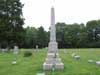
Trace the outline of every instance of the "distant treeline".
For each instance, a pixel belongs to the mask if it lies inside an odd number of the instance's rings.
[[[73,24],[57,23],[56,26],[56,35],[59,49],[60,48],[100,48],[100,20],[91,20],[93,21],[88,21],[85,26],[85,24],[79,24],[75,23]],[[48,32],[44,30],[44,29],[42,26],[38,28],[37,29],[33,27],[29,27],[25,28],[25,32],[24,39],[23,47],[28,47],[26,48],[35,47],[37,45],[39,45],[40,48],[43,48],[48,46],[49,40],[49,30]]]
[[[56,25],[56,35],[59,49],[60,48],[92,48],[90,47],[95,48],[100,48],[100,20],[91,20],[93,21],[89,21],[85,24],[87,25],[82,24],[78,24],[76,23],[72,24],[58,23]],[[43,48],[48,46],[49,40],[49,35],[50,37],[49,33],[50,33],[49,31],[45,31],[43,27],[42,26],[38,28],[32,27],[23,28],[23,32],[20,33],[20,32],[17,34],[22,36],[18,37],[17,38],[16,34],[15,34],[10,33],[11,36],[13,36],[13,37],[10,37],[11,40],[9,42],[9,38],[5,38],[7,36],[9,36],[9,34],[7,34],[3,36],[0,37],[1,38],[0,41],[1,47],[12,47],[16,44],[20,46],[22,48],[35,48],[37,44],[40,47],[38,48]],[[4,34],[3,32],[2,34]],[[15,35],[15,38],[14,36]]]

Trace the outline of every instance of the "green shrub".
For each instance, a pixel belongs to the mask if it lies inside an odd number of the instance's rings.
[[[27,51],[24,53],[24,57],[28,57],[32,55],[32,52],[28,51]]]

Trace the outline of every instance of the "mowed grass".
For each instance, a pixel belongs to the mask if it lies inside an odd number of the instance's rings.
[[[1,51],[0,56],[0,75],[36,75],[38,73],[43,73],[43,72],[47,75],[100,75],[100,66],[97,66],[94,61],[94,63],[88,63],[88,60],[91,59],[95,61],[100,61],[100,49],[96,49],[90,48],[92,49],[65,49],[67,50],[67,54],[64,53],[63,49],[60,49],[59,52],[59,56],[62,60],[62,61],[64,64],[64,70],[62,71],[43,71],[43,66],[42,66],[45,59],[47,55],[47,49],[42,49],[38,52],[36,52],[31,49],[20,49],[20,52],[17,57],[17,63],[18,64],[14,65],[11,64],[14,59],[15,56],[11,53],[13,52],[3,53]],[[24,57],[24,52],[26,51],[32,51],[33,55],[29,57]],[[73,53],[78,54],[82,57],[78,60],[75,59],[71,56]]]

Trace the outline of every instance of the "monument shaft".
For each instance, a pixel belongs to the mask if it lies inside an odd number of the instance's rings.
[[[45,60],[44,64],[43,65],[43,69],[46,70],[54,70],[52,69],[59,70],[63,70],[64,69],[64,65],[61,61],[61,60],[58,56],[58,45],[56,41],[56,32],[55,19],[55,14],[54,7],[52,7],[51,10],[51,21],[50,34],[50,40],[48,48],[48,52],[47,57]]]
[[[51,25],[50,29],[51,27],[50,32],[50,42],[56,42],[56,33],[55,20],[55,12],[53,6],[51,9]]]
[[[53,53],[51,52],[56,53],[57,53],[58,49],[58,45],[56,41],[56,32],[55,19],[55,14],[54,7],[52,7],[51,10],[51,22],[50,33],[50,37],[49,48],[49,52]]]

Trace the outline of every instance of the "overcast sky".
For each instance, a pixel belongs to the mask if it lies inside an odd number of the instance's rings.
[[[55,5],[53,2],[53,0],[21,0],[21,2],[25,4],[23,10],[23,14],[25,19],[25,23],[24,27],[30,26],[37,27],[35,28],[42,26],[46,29],[44,30],[48,30],[48,29],[50,25],[50,11],[52,4],[53,6],[54,4],[55,9],[56,22],[64,22],[68,24],[77,23],[84,23],[84,25],[87,21],[91,20],[95,20],[100,19],[100,0],[55,0]]]

